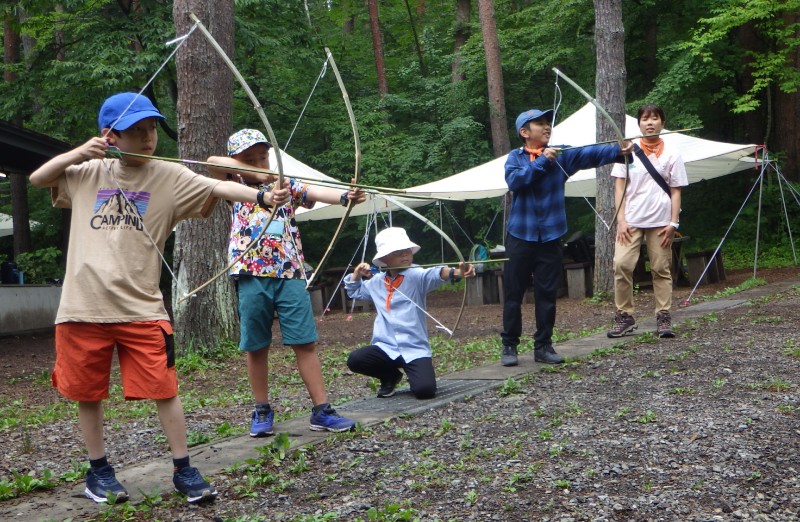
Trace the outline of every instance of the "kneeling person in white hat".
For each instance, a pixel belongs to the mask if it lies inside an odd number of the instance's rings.
[[[417,399],[428,399],[434,397],[436,390],[436,381],[426,323],[426,295],[447,281],[455,282],[463,277],[475,277],[475,270],[471,264],[461,263],[458,268],[440,266],[426,269],[413,264],[413,257],[421,248],[409,239],[404,228],[387,228],[376,235],[375,240],[377,251],[373,259],[374,266],[386,269],[385,273],[373,276],[369,263],[362,263],[355,267],[353,274],[345,282],[345,289],[351,299],[373,300],[377,311],[371,344],[355,350],[349,355],[347,364],[351,371],[380,379],[379,397],[389,397],[393,395],[405,372],[412,392]]]

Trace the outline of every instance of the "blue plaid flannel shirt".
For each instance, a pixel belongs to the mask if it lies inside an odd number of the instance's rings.
[[[567,225],[565,205],[565,185],[567,178],[580,170],[597,167],[614,162],[624,162],[623,158],[618,156],[620,149],[619,145],[596,145],[562,151],[556,160],[561,166],[551,162],[543,155],[530,162],[530,154],[521,148],[510,151],[505,164],[505,178],[509,189],[512,193],[512,201],[507,229],[508,233],[520,239],[535,242],[548,242],[559,238],[567,232]]]

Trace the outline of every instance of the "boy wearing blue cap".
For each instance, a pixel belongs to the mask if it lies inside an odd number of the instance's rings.
[[[263,223],[269,218],[269,210],[259,205],[245,202],[233,204],[231,232],[228,253],[231,261],[240,257],[231,268],[230,275],[236,279],[240,325],[240,350],[246,353],[248,377],[255,403],[251,416],[250,437],[263,437],[273,435],[274,413],[269,402],[269,352],[272,341],[273,318],[277,312],[283,344],[291,346],[295,354],[300,375],[312,401],[310,429],[316,431],[344,432],[352,429],[357,422],[339,415],[329,403],[315,344],[318,337],[310,297],[306,287],[303,251],[299,228],[295,219],[295,209],[300,206],[311,208],[318,202],[347,205],[350,200],[360,203],[366,199],[364,193],[355,189],[342,191],[334,188],[308,185],[295,179],[289,179],[290,200],[281,207],[262,235]],[[269,191],[277,179],[269,170],[269,151],[272,146],[261,132],[255,129],[243,129],[228,137],[228,157],[208,157],[210,173],[218,177],[231,179],[237,174],[243,183]],[[260,235],[259,243],[240,256],[246,247]],[[264,173],[242,170],[236,168],[264,169]]]
[[[77,148],[50,159],[30,176],[32,185],[50,188],[54,206],[72,209],[66,272],[55,330],[56,360],[51,381],[62,395],[78,402],[79,424],[87,450],[90,466],[86,478],[85,495],[98,503],[128,500],[128,491],[118,482],[105,454],[102,401],[108,397],[110,370],[116,345],[125,400],[153,399],[173,456],[175,488],[192,502],[214,499],[218,493],[189,462],[184,413],[177,389],[172,329],[159,287],[160,256],[167,238],[180,219],[208,216],[217,199],[282,203],[289,197],[286,189],[265,192],[199,175],[180,165],[124,153],[152,156],[158,143],[157,122],[164,118],[146,97],[133,93],[122,93],[107,98],[99,112],[98,123],[102,136],[93,138]],[[110,146],[122,153],[120,159],[110,159],[105,156]]]
[[[631,152],[632,144],[626,141],[624,148],[617,144],[588,146],[560,151],[548,146],[552,128],[553,110],[530,109],[517,116],[515,127],[524,145],[510,152],[505,165],[505,178],[512,197],[505,243],[506,260],[504,268],[504,299],[501,365],[514,366],[518,364],[517,349],[522,331],[521,305],[526,291],[533,281],[536,327],[534,338],[534,358],[537,362],[557,364],[565,360],[553,349],[552,336],[556,314],[556,298],[562,275],[562,248],[560,239],[567,231],[564,195],[567,178],[580,170],[623,161],[623,156]]]

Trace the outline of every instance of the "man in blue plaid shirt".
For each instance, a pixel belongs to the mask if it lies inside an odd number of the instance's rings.
[[[631,154],[632,142],[626,141],[623,148],[619,144],[587,146],[560,151],[558,147],[548,147],[552,128],[553,110],[530,109],[517,116],[515,129],[525,145],[510,152],[505,165],[505,178],[512,196],[505,246],[507,258],[504,268],[505,281],[501,365],[514,366],[518,364],[517,349],[522,331],[521,305],[526,291],[533,281],[536,328],[534,336],[534,357],[537,362],[557,364],[564,360],[552,347],[552,336],[556,314],[556,298],[562,275],[562,247],[560,239],[567,231],[565,203],[565,184],[569,176],[582,169],[593,168],[613,162],[624,162],[623,156]]]

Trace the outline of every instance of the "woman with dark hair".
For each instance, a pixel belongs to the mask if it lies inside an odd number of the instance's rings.
[[[688,184],[684,162],[679,152],[666,143],[660,136],[665,124],[665,113],[659,105],[645,104],[638,110],[637,119],[642,136],[634,146],[635,153],[627,174],[624,165],[615,165],[611,174],[615,179],[615,202],[618,215],[614,260],[615,286],[614,296],[616,309],[613,328],[607,332],[608,337],[615,338],[632,333],[637,327],[634,317],[633,284],[633,272],[639,258],[642,241],[646,241],[653,283],[658,337],[673,338],[670,311],[672,302],[671,249],[673,238],[678,229],[681,203],[681,188]]]

